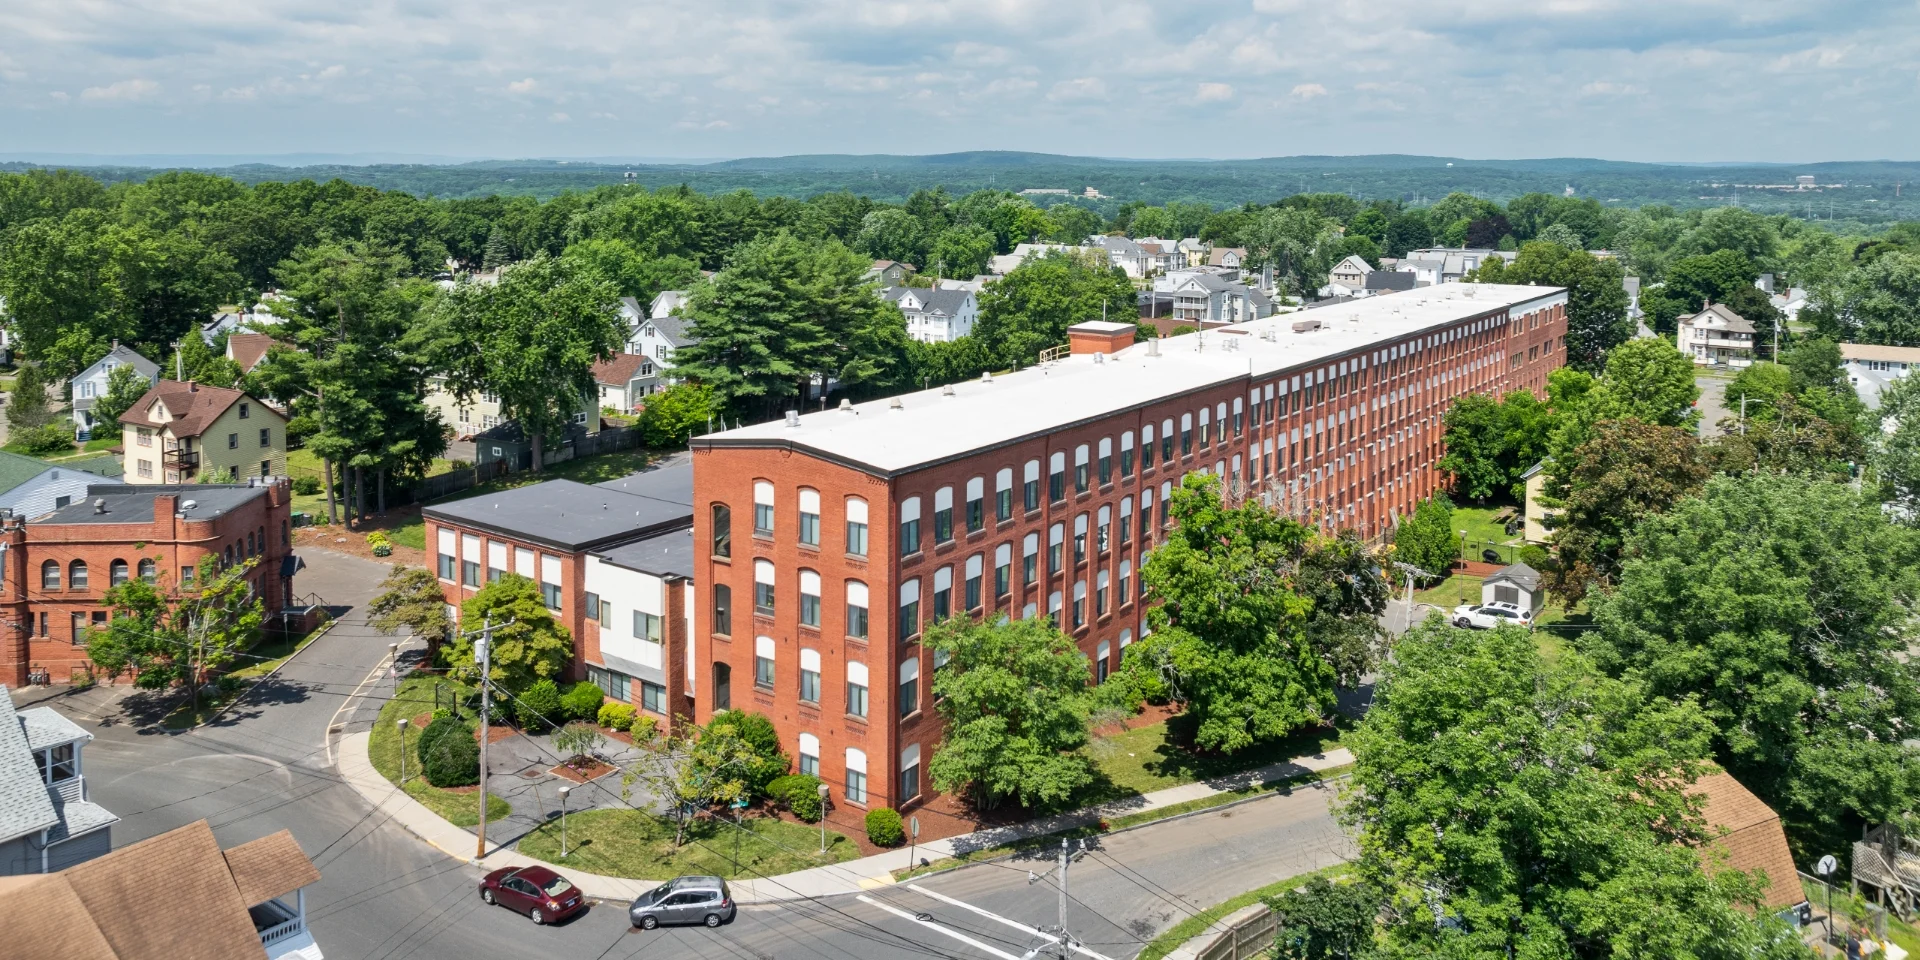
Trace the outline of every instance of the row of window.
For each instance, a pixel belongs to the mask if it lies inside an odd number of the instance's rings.
[[[483,552],[480,536],[456,532],[441,527],[438,531],[437,574],[441,580],[475,589],[482,587],[482,570],[484,561],[485,583],[492,583],[507,575],[510,552],[513,560],[513,571],[539,584],[545,606],[554,611],[561,610],[562,594],[561,580],[564,567],[562,558],[488,539]],[[459,542],[459,553],[455,553],[456,535]]]
[[[67,590],[80,591],[89,589],[89,566],[84,560],[72,560],[67,569]],[[62,566],[58,561],[49,559],[41,564],[41,590],[46,591],[57,591],[62,589]],[[130,567],[126,560],[116,559],[109,564],[110,586],[119,586],[129,579]],[[138,576],[149,584],[157,580],[157,562],[147,557],[138,561]],[[192,569],[184,566],[183,571]]]

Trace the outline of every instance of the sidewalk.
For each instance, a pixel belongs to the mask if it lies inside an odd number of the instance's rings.
[[[907,847],[865,858],[772,877],[728,881],[737,902],[745,904],[785,901],[852,893],[893,884],[892,871],[909,867],[912,855],[931,860],[983,850],[1092,823],[1106,817],[1141,813],[1230,791],[1233,785],[1284,779],[1353,763],[1351,752],[1342,747],[1327,753],[1281,762],[1234,776],[1227,789],[1216,788],[1201,781],[1042,819],[920,844],[916,854]],[[543,865],[563,872],[589,896],[611,901],[629,901],[667,878],[637,879],[606,877],[540,861],[508,849],[492,848],[483,859],[475,862],[476,835],[445,821],[409,797],[374,770],[367,756],[367,731],[341,738],[338,765],[344,780],[384,818],[388,818],[450,856],[473,863],[489,871],[500,867]]]

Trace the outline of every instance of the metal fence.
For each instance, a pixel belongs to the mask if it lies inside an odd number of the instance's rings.
[[[1852,890],[1828,884],[1819,878],[1803,872],[1797,872],[1803,894],[1807,899],[1814,915],[1813,926],[1825,929],[1824,921],[1818,918],[1827,916],[1830,902],[1834,921],[1831,929],[1843,936],[1851,923],[1853,906],[1864,906],[1864,926],[1876,938],[1884,942],[1887,936],[1888,915],[1886,910],[1871,902],[1854,903]]]

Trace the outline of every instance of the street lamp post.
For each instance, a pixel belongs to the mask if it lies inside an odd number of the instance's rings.
[[[1468,532],[1463,529],[1459,531],[1461,542],[1461,568],[1462,572],[1461,585],[1461,604],[1467,603],[1467,598],[1465,578],[1465,566],[1467,559],[1467,544]]]
[[[410,722],[404,717],[397,721],[397,730],[400,742],[399,759],[399,787],[404,793],[405,773],[405,763],[407,747],[406,742],[406,732]]]
[[[398,649],[400,644],[397,642],[389,643],[390,653],[390,669],[393,680],[393,693],[397,698],[398,670]]]
[[[563,860],[567,854],[567,834],[566,830],[567,810],[567,802],[572,786],[560,786],[558,791],[562,806],[561,817],[562,836],[561,840],[560,855]]]

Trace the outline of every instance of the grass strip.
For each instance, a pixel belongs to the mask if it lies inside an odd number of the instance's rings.
[[[1263,900],[1303,886],[1317,877],[1333,878],[1347,873],[1350,868],[1348,864],[1339,864],[1285,879],[1242,894],[1186,918],[1164,931],[1147,944],[1134,960],[1160,960],[1190,940],[1206,932],[1224,917]]]
[[[1054,833],[1031,837],[1008,844],[934,860],[927,865],[893,871],[894,880],[901,881],[947,871],[971,864],[1013,856],[1056,845],[1060,839],[1073,839],[1132,828],[1250,799],[1271,793],[1285,792],[1294,787],[1339,778],[1351,772],[1353,765],[1348,764],[1195,799],[1135,813],[1104,819],[1105,829],[1098,825],[1086,825]]]

